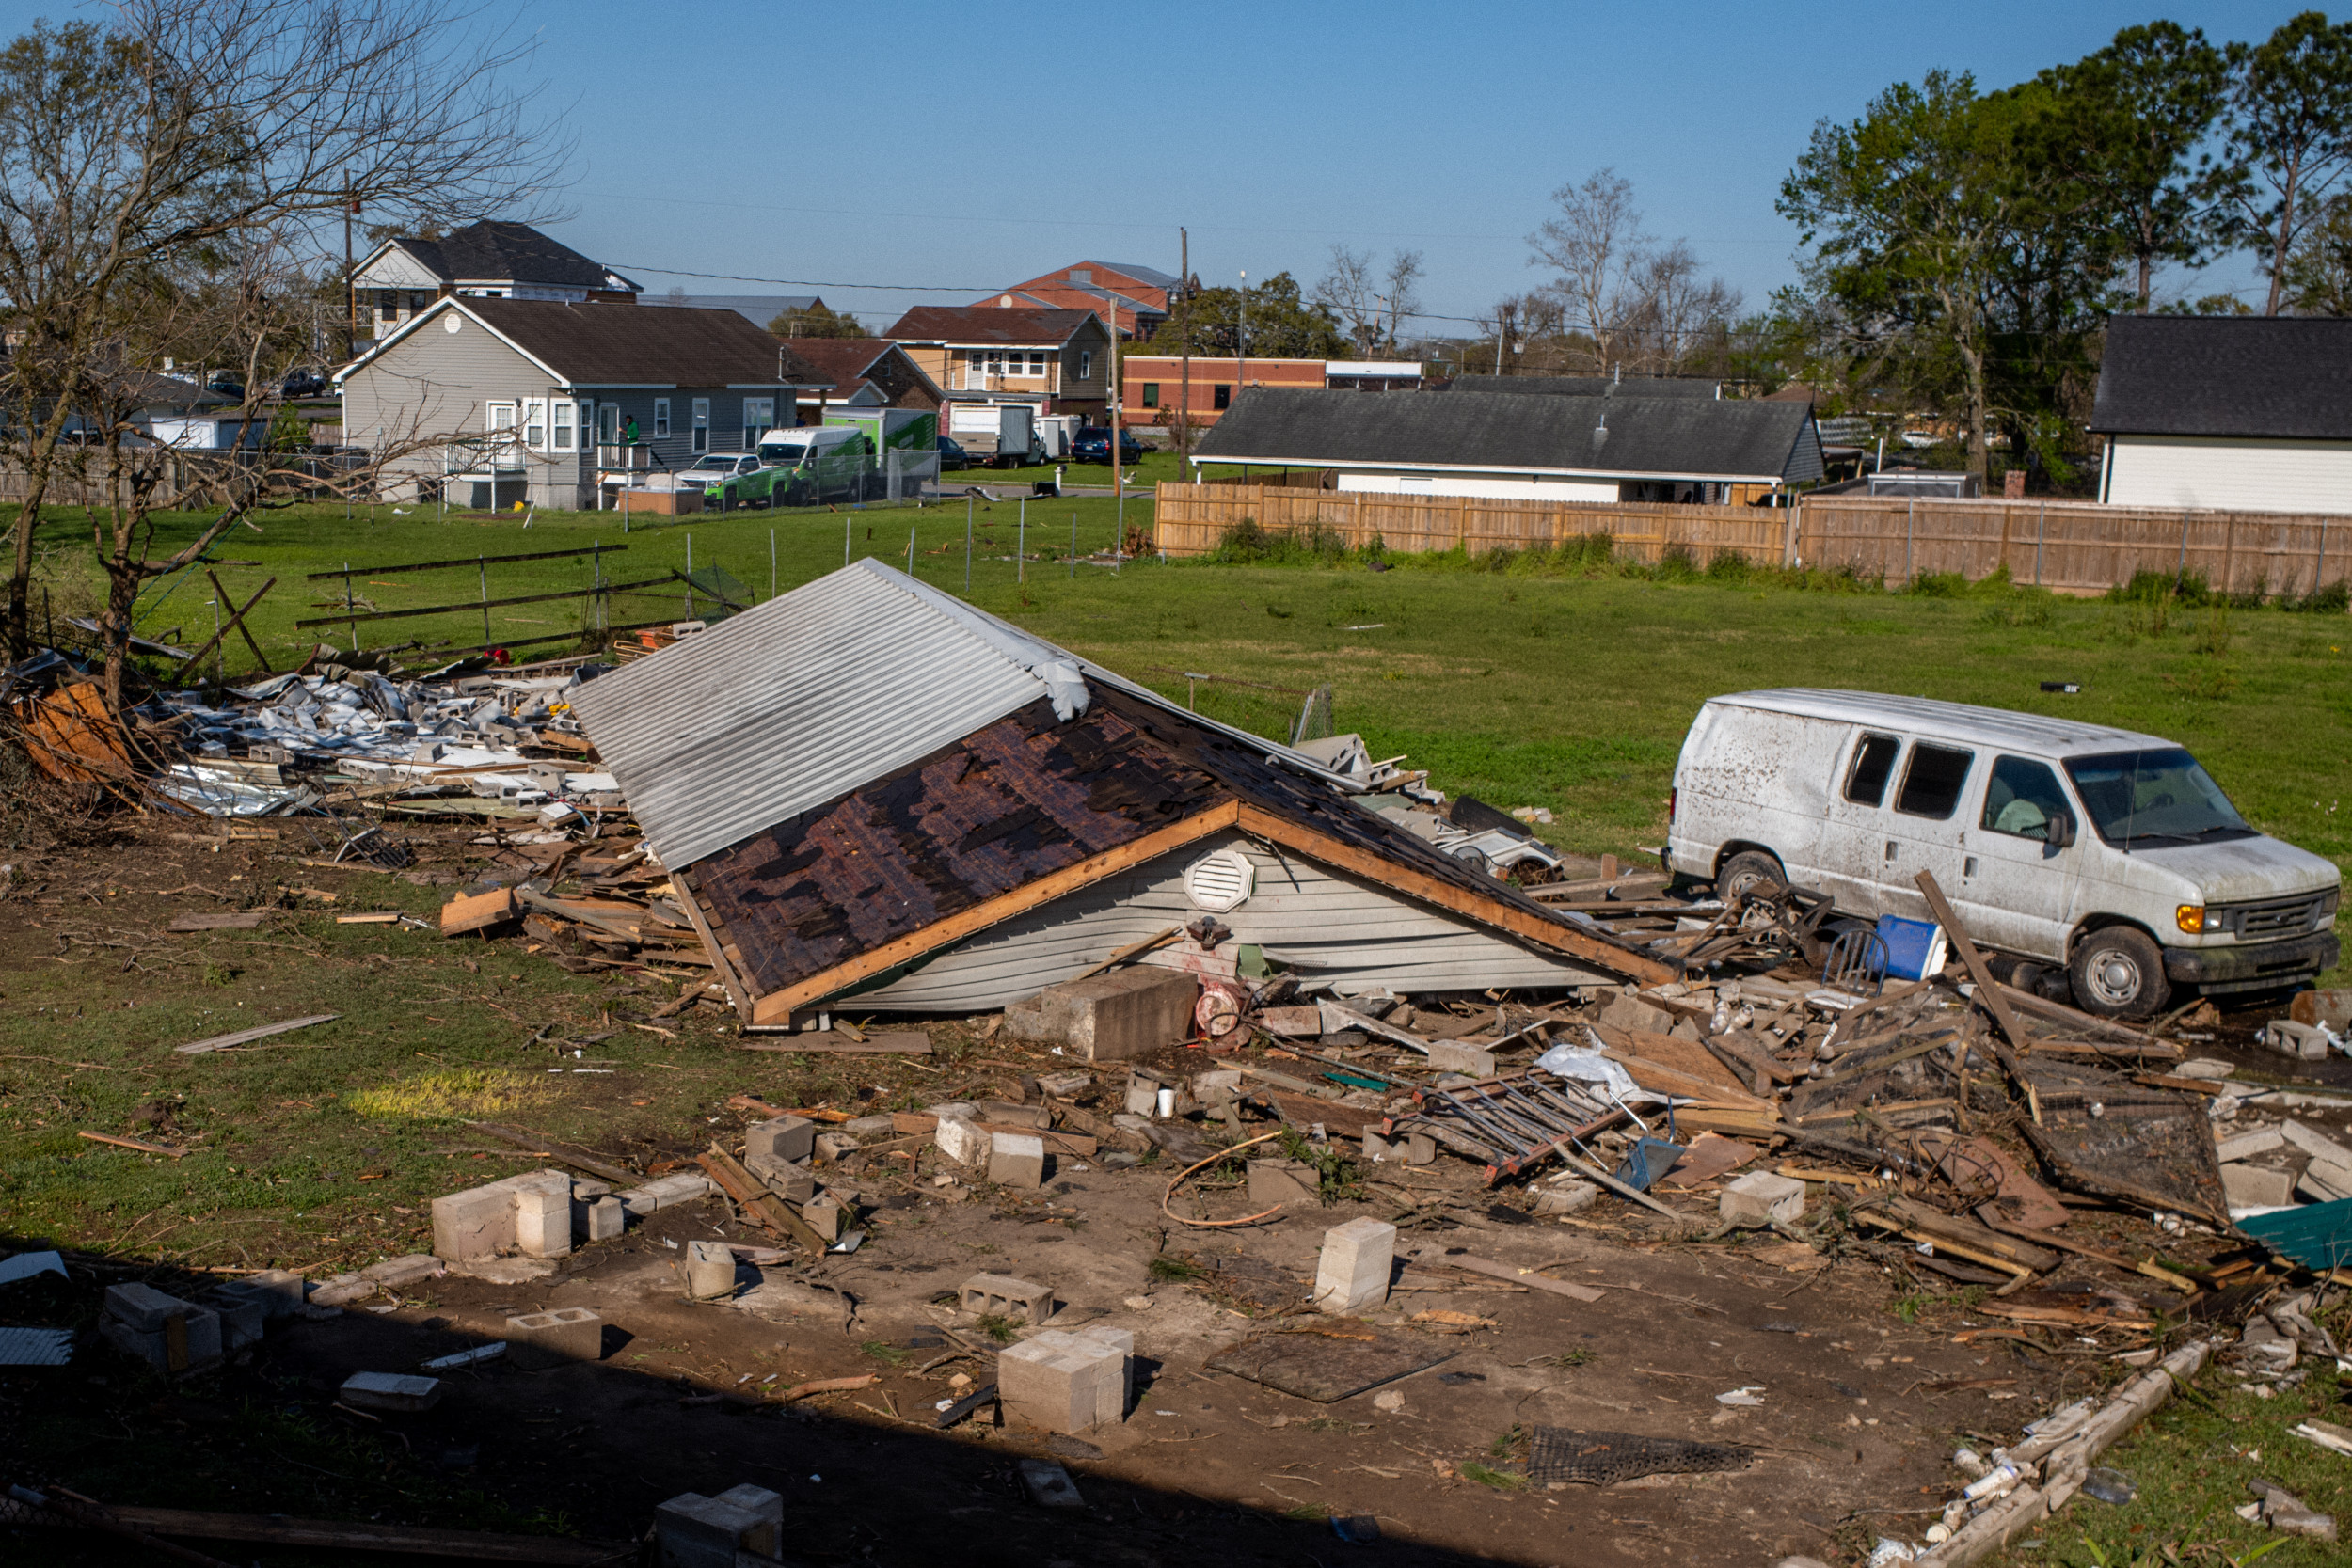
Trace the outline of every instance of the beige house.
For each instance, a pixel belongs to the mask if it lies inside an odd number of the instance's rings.
[[[945,393],[949,404],[1023,403],[1038,416],[1072,414],[1096,424],[1107,418],[1111,343],[1108,329],[1092,310],[993,307],[920,307],[909,311],[886,333]]]

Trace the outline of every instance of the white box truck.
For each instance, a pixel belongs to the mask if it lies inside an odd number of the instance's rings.
[[[2341,953],[2334,928],[2343,878],[2335,863],[2252,830],[2189,752],[2163,737],[2056,718],[1928,700],[1839,690],[1778,689],[1710,698],[1692,723],[1677,766],[1668,842],[1669,870],[1713,883],[1726,900],[1768,880],[1821,892],[1845,914],[1933,919],[1915,878],[1929,870],[1973,941],[2001,956],[2021,989],[2070,987],[2074,1006],[2105,1017],[2147,1018],[2162,1010],[2176,990],[2217,994],[2291,990],[2334,966]]]
[[[1036,428],[1037,410],[1034,404],[1013,403],[993,404],[966,403],[950,404],[949,434],[975,462],[1004,467],[1044,462],[1044,454]]]

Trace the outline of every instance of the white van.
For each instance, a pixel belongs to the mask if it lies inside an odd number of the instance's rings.
[[[1667,856],[1673,873],[1713,881],[1727,897],[1767,879],[1821,892],[1848,914],[1931,919],[1915,878],[1930,870],[1975,942],[2018,962],[2014,984],[2032,990],[2045,970],[2063,970],[2077,1006],[2106,1017],[2145,1018],[2161,1011],[2176,988],[2211,994],[2293,989],[2334,965],[2340,953],[2333,927],[2343,879],[2334,863],[2250,830],[2188,751],[2160,737],[2064,720],[1947,703],[1850,691],[1782,689],[1711,698],[1692,723],[1677,766]]]
[[[862,426],[825,426],[772,429],[763,436],[756,449],[758,461],[765,467],[786,471],[771,476],[779,502],[801,507],[827,500],[873,499],[880,489],[871,482],[876,468],[874,438]]]

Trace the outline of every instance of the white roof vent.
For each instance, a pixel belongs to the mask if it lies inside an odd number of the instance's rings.
[[[1250,862],[1236,850],[1216,850],[1194,863],[1185,873],[1185,890],[1192,906],[1209,912],[1228,912],[1248,899],[1254,891],[1254,868]]]

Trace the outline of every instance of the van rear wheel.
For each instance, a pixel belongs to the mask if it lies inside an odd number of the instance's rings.
[[[2094,1015],[2120,1019],[2145,1019],[2160,1012],[2170,996],[2160,947],[2145,933],[2127,926],[2101,929],[2085,938],[2077,946],[2068,967],[2075,1006]]]
[[[1768,852],[1752,850],[1737,853],[1724,863],[1716,879],[1717,895],[1726,903],[1747,899],[1768,884],[1777,887],[1787,885],[1786,872],[1776,858]]]

